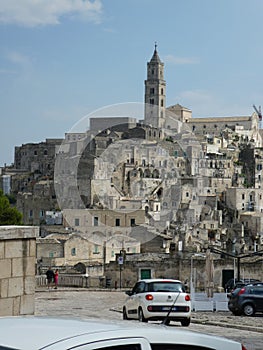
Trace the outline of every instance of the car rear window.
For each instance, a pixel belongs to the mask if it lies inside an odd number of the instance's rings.
[[[172,282],[166,281],[168,282],[152,282],[148,284],[148,292],[185,292],[185,288],[184,287],[181,283],[176,282]]]

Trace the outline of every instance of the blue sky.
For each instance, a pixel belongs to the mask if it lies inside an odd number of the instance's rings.
[[[263,103],[263,46],[262,41],[263,28],[262,24],[263,0],[162,0],[99,0],[95,1],[73,0],[0,0],[0,109],[1,117],[0,140],[0,165],[13,163],[14,147],[26,143],[43,141],[47,138],[63,137],[68,130],[84,116],[99,108],[112,104],[128,102],[144,102],[144,81],[146,77],[146,65],[153,53],[155,40],[157,41],[159,56],[165,64],[165,77],[167,85],[167,106],[179,103],[192,110],[194,117],[244,115],[251,115],[253,111],[252,104],[259,105]]]

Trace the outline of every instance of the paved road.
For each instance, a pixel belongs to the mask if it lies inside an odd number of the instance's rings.
[[[76,290],[61,289],[48,291],[44,289],[36,292],[35,314],[49,316],[64,316],[88,318],[100,318],[121,320],[122,316],[121,311],[123,303],[126,297],[124,292],[116,291],[91,291],[82,289]],[[211,312],[203,313],[193,313],[193,322],[189,325],[189,330],[220,336],[224,336],[230,339],[239,341],[244,343],[248,350],[263,350],[263,316],[251,317],[238,317],[232,316],[230,312],[212,313]],[[172,322],[170,327],[181,327],[180,323]],[[241,331],[239,327],[243,328]]]

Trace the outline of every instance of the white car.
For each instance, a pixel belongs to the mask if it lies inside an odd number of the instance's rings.
[[[130,323],[121,321],[117,322],[94,320],[86,320],[46,318],[42,317],[38,318],[32,317],[2,317],[0,320],[0,350],[12,350],[16,349],[25,350],[35,350],[39,349],[54,350],[63,350],[67,349],[82,350],[93,350],[97,349],[104,350],[210,350],[246,350],[240,343],[222,338],[202,334],[160,325],[154,325]]]
[[[123,307],[123,319],[137,319],[142,322],[146,322],[149,320],[162,320],[167,326],[171,320],[180,321],[183,326],[189,326],[191,317],[191,304],[190,295],[185,292],[185,288],[181,281],[170,279],[144,279],[137,282],[132,290],[125,293],[130,297],[127,298]]]

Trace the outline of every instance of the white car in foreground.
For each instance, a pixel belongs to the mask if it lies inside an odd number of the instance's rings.
[[[23,350],[35,350],[39,349],[54,350],[63,350],[67,349],[84,350],[98,349],[103,350],[227,350],[247,350],[240,343],[225,339],[171,327],[167,327],[163,325],[154,325],[130,323],[121,321],[120,322],[93,320],[82,320],[57,318],[31,317],[2,317],[0,320],[0,350],[18,349]]]
[[[132,290],[126,292],[129,296],[126,300],[123,309],[123,319],[137,319],[142,322],[146,322],[149,320],[162,320],[167,326],[171,320],[172,320],[181,322],[182,326],[189,326],[191,317],[191,304],[190,295],[185,290],[184,286],[181,281],[170,279],[144,279],[137,282]]]

